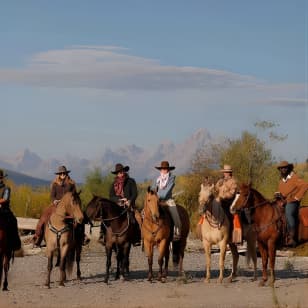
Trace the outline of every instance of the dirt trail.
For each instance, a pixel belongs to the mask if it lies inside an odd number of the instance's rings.
[[[171,265],[168,280],[165,284],[155,281],[151,284],[146,280],[147,274],[147,259],[139,247],[133,248],[131,253],[130,276],[128,282],[115,281],[113,274],[108,285],[103,282],[105,269],[105,255],[103,247],[92,240],[89,246],[84,248],[81,265],[83,281],[77,282],[75,271],[64,287],[57,287],[58,269],[53,270],[51,289],[43,287],[46,275],[47,260],[43,250],[27,250],[28,255],[15,259],[9,274],[9,292],[0,292],[0,307],[113,307],[251,307],[308,307],[307,295],[308,289],[308,257],[278,257],[276,264],[277,281],[274,288],[268,287],[259,287],[258,282],[251,282],[252,270],[246,267],[245,257],[241,256],[239,266],[239,276],[236,281],[230,284],[225,280],[222,284],[217,284],[216,279],[218,275],[218,254],[212,254],[212,280],[210,284],[203,283],[205,260],[200,241],[190,241],[184,260],[184,267],[186,271],[186,279],[178,279]],[[228,254],[226,258],[226,274],[230,273],[232,256]],[[258,275],[259,281],[261,276],[261,261],[258,257]],[[154,269],[157,270],[157,258],[154,262]]]

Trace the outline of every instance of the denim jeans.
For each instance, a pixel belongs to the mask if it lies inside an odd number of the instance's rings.
[[[293,230],[297,227],[298,223],[298,219],[299,205],[300,205],[298,201],[292,201],[294,202],[287,203],[285,207],[285,211],[287,223],[288,228],[289,232],[292,228]]]

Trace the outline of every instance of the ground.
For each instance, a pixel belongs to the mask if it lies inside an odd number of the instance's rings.
[[[147,281],[147,260],[140,247],[133,247],[131,253],[130,278],[123,282],[114,279],[113,273],[108,286],[103,282],[105,270],[105,255],[103,247],[97,243],[96,239],[92,239],[90,245],[84,248],[82,255],[81,269],[83,278],[80,282],[76,280],[75,270],[67,282],[65,287],[58,287],[58,268],[53,271],[51,288],[47,289],[43,286],[46,276],[47,260],[43,249],[28,249],[30,245],[25,245],[25,256],[16,258],[10,270],[9,277],[9,292],[0,291],[0,307],[104,307],[236,307],[308,307],[307,295],[308,289],[308,257],[281,256],[276,259],[276,273],[277,279],[274,288],[268,286],[258,287],[261,275],[261,259],[258,258],[258,281],[251,281],[252,275],[252,269],[247,267],[245,257],[240,256],[239,277],[231,284],[225,279],[221,285],[216,282],[218,275],[218,257],[217,253],[212,253],[212,281],[208,284],[204,283],[205,260],[201,242],[197,240],[190,240],[185,254],[184,265],[187,279],[179,279],[175,270],[170,266],[169,276],[166,283],[155,281],[151,283]],[[228,253],[226,259],[226,275],[230,273],[232,256]],[[157,274],[157,261],[155,257],[154,265]]]

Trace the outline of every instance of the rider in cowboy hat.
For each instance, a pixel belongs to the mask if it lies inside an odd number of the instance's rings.
[[[176,166],[170,166],[168,161],[161,161],[160,166],[156,166],[155,168],[160,171],[160,175],[154,179],[151,187],[153,190],[157,190],[157,193],[161,202],[168,205],[168,209],[172,218],[174,226],[173,235],[173,240],[179,240],[181,236],[181,228],[182,226],[181,221],[176,204],[172,196],[172,191],[175,185],[175,176],[170,171],[174,170]]]
[[[10,208],[10,201],[11,189],[5,184],[4,180],[7,176],[1,168],[0,170],[0,214],[5,216],[6,217],[7,225],[8,243],[11,247],[12,250],[19,250],[21,247],[21,241],[18,232],[17,220]]]
[[[298,213],[301,200],[308,189],[308,183],[298,177],[298,175],[294,173],[293,168],[294,168],[293,164],[292,164],[287,161],[282,161],[278,164],[277,168],[279,171],[281,177],[278,186],[278,191],[284,201],[285,205],[285,210],[288,232],[288,237],[287,246],[296,246],[296,229],[298,225]]]
[[[33,238],[34,245],[40,246],[42,240],[44,235],[44,226],[47,222],[50,216],[66,192],[76,192],[76,186],[75,182],[70,178],[69,174],[71,171],[67,169],[64,165],[59,166],[57,172],[55,172],[56,177],[51,184],[51,191],[50,195],[51,201],[51,205],[45,209],[41,216],[36,228],[35,234]],[[82,244],[86,244],[90,241],[85,234],[84,237],[84,243]]]
[[[130,210],[130,214],[131,221],[134,227],[134,233],[135,237],[132,244],[135,246],[141,246],[141,233],[138,222],[136,221],[135,216],[136,215],[135,202],[138,194],[136,181],[128,175],[129,166],[124,166],[120,163],[117,163],[114,170],[110,172],[115,175],[114,180],[110,188],[109,197],[110,200],[122,206],[128,207],[131,211]],[[101,225],[101,231],[99,241],[100,243],[105,244],[105,229],[103,223]]]

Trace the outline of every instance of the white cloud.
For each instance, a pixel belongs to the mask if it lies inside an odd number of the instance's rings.
[[[226,71],[203,68],[184,66],[186,67],[167,66],[163,66],[156,60],[129,55],[124,53],[125,49],[120,47],[110,46],[75,46],[61,50],[52,50],[35,54],[24,68],[16,69],[0,69],[0,82],[5,83],[14,83],[33,86],[90,88],[124,90],[164,90],[187,89],[207,89],[248,87],[256,84],[257,82],[254,78]]]

